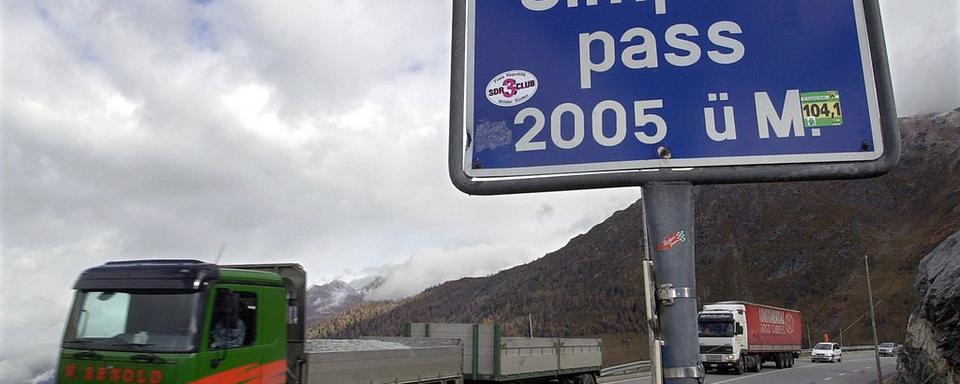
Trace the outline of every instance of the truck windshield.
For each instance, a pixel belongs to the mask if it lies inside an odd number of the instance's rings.
[[[103,350],[149,352],[189,352],[196,349],[200,315],[200,292],[191,292],[138,293],[114,291],[82,291],[77,294],[64,338],[64,347],[91,350]]]
[[[735,336],[735,327],[733,322],[699,322],[699,337],[731,337]]]

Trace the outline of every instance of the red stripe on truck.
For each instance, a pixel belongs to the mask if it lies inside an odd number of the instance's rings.
[[[253,363],[234,368],[191,382],[190,384],[237,384],[242,383],[283,384],[286,380],[285,374],[287,366],[286,360],[278,360],[276,361],[264,364]]]

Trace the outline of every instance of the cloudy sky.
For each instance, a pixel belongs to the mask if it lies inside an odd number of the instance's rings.
[[[637,199],[637,188],[494,197],[469,197],[455,190],[446,174],[450,21],[450,0],[373,1],[318,0],[305,2],[177,1],[2,1],[0,145],[0,336],[0,379],[24,383],[54,361],[73,282],[80,270],[109,260],[139,258],[193,258],[213,261],[224,243],[222,263],[297,262],[305,266],[313,283],[383,274],[389,278],[379,297],[405,296],[448,279],[484,275],[540,257]],[[960,106],[960,32],[956,27],[960,14],[956,0],[883,0],[885,25],[900,115],[939,112]]]

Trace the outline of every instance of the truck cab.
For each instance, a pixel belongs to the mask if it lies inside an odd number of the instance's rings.
[[[698,314],[698,325],[700,356],[701,361],[706,369],[731,369],[738,374],[744,372],[747,367],[746,355],[747,341],[747,336],[743,329],[747,319],[742,305],[713,304],[705,306],[703,311]]]
[[[283,383],[296,376],[301,359],[303,344],[303,307],[302,286],[305,282],[305,272],[297,265],[219,266],[195,260],[146,260],[138,261],[111,262],[84,271],[74,286],[76,293],[65,330],[58,367],[58,383]]]

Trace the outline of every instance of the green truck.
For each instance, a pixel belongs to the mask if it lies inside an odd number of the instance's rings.
[[[358,384],[462,384],[466,381],[513,382],[558,381],[563,383],[594,384],[600,365],[600,344],[598,339],[556,339],[492,338],[479,344],[502,343],[495,359],[478,358],[465,359],[464,355],[476,356],[477,344],[454,333],[440,339],[441,332],[408,337],[355,340],[305,340],[306,273],[299,264],[217,265],[194,260],[141,260],[112,262],[85,270],[75,283],[75,297],[65,329],[58,369],[58,383],[136,383],[140,384],[185,383],[203,384],[224,383]],[[498,370],[491,372],[464,361],[494,361]],[[433,329],[460,330],[464,326],[436,324]],[[522,371],[525,365],[536,371]]]

